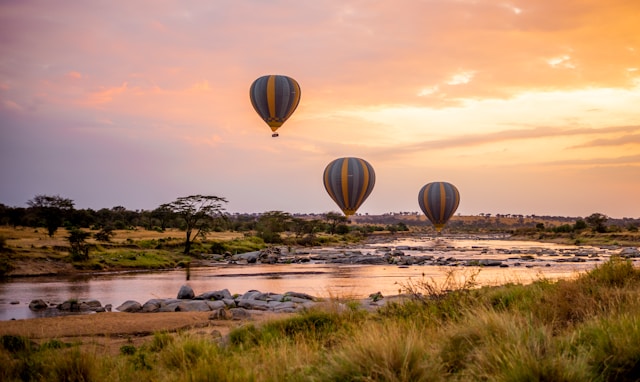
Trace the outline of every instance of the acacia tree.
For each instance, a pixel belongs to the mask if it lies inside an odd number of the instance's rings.
[[[213,222],[217,219],[224,218],[225,214],[223,204],[228,202],[225,198],[215,196],[199,195],[193,195],[185,197],[178,197],[175,201],[161,205],[160,209],[166,209],[178,215],[184,223],[186,234],[184,254],[189,254],[193,240],[199,236],[203,236],[211,230]]]
[[[44,195],[37,195],[26,203],[35,210],[39,217],[43,219],[48,232],[49,237],[53,236],[57,230],[62,224],[64,219],[64,215],[73,209],[74,203],[71,199],[63,198],[58,195],[54,196]]]

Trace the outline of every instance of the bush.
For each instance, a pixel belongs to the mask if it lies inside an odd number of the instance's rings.
[[[137,350],[135,346],[133,345],[128,344],[120,347],[120,353],[124,355],[131,355],[135,354]]]
[[[67,238],[70,244],[70,250],[72,261],[85,261],[89,259],[89,244],[85,241],[91,234],[88,232],[75,228],[71,229]]]
[[[0,346],[6,350],[12,353],[18,353],[30,350],[34,346],[26,337],[10,335],[2,335],[0,338]]]
[[[110,242],[112,237],[115,235],[112,228],[110,227],[105,227],[95,234],[94,236],[96,240],[106,242]]]
[[[341,224],[336,227],[336,233],[342,235],[349,233],[350,230],[348,225],[344,224]]]
[[[627,285],[640,283],[640,270],[634,266],[630,259],[624,259],[620,257],[612,257],[610,260],[597,266],[592,270],[579,278],[579,282],[584,284],[587,287],[594,287],[595,285],[607,287],[623,287]]]

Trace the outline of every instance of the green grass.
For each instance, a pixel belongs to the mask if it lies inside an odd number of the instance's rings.
[[[139,269],[165,269],[174,267],[185,259],[185,255],[178,252],[174,252],[165,250],[147,249],[146,250],[130,248],[120,248],[118,249],[109,249],[104,251],[92,253],[88,261],[74,262],[74,266],[78,269],[103,269],[116,268]]]
[[[248,237],[238,238],[224,241],[220,240],[214,240],[210,242],[209,248],[212,253],[223,254],[227,252],[234,254],[256,251],[266,247],[264,240],[256,236],[250,236]]]
[[[204,381],[603,381],[634,381],[640,379],[640,273],[629,260],[614,258],[573,280],[558,281],[540,280],[528,285],[510,284],[501,286],[476,288],[469,278],[462,282],[436,284],[426,279],[404,286],[415,296],[405,302],[390,304],[376,312],[367,312],[351,301],[330,301],[324,306],[258,325],[249,323],[234,329],[226,339],[218,340],[186,333],[156,333],[152,340],[141,346],[123,345],[118,355],[102,354],[99,349],[81,351],[77,344],[66,344],[54,339],[39,346],[22,337],[2,336],[0,343],[0,380],[13,381],[23,380]]]

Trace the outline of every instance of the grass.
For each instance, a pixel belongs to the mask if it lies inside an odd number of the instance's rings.
[[[299,314],[265,322],[261,325],[248,324],[234,329],[225,340],[185,333],[156,333],[152,342],[140,346],[124,345],[118,355],[105,354],[101,348],[81,351],[79,346],[54,339],[38,346],[25,338],[6,336],[0,337],[0,380],[13,381],[21,380],[206,381],[461,381],[633,381],[640,378],[640,272],[629,260],[614,258],[574,279],[555,282],[542,279],[528,285],[514,284],[478,288],[472,283],[474,275],[456,275],[453,270],[449,282],[437,283],[427,279],[405,285],[407,300],[388,304],[375,312],[364,311],[359,304],[336,300],[321,308],[310,309]]]

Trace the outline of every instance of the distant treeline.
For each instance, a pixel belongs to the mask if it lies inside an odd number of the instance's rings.
[[[74,209],[72,200],[56,196],[39,195],[28,202],[29,207],[11,207],[0,203],[0,225],[47,228],[51,237],[60,226],[68,229],[81,228],[107,231],[129,229],[140,227],[148,230],[163,231],[167,229],[187,229],[184,211],[196,217],[196,211],[180,210],[170,205],[162,205],[153,210],[129,210],[121,206],[96,210],[90,209]],[[208,220],[203,223],[198,223],[199,227],[206,225],[206,231],[231,231],[242,232],[255,231],[267,242],[277,242],[280,232],[292,232],[298,237],[303,237],[317,233],[343,234],[355,231],[369,232],[386,230],[391,231],[408,231],[407,225],[399,221],[380,225],[368,224],[359,227],[351,223],[341,212],[329,212],[322,214],[301,215],[278,211],[270,211],[261,213],[225,213],[199,217]]]
[[[184,219],[164,205],[152,210],[129,210],[122,206],[98,209],[75,209],[73,200],[54,196],[38,195],[28,202],[29,207],[11,207],[0,203],[0,225],[35,227],[47,227],[55,216],[55,226],[94,229],[130,229],[136,227],[161,231],[169,228],[184,229]],[[344,233],[346,226],[368,226],[367,231],[389,230],[394,231],[405,231],[411,228],[428,230],[431,226],[421,214],[414,212],[387,213],[380,215],[359,214],[348,220],[339,212],[331,212],[315,214],[292,214],[280,211],[270,211],[261,213],[225,213],[225,218],[212,220],[213,231],[246,231],[259,230],[265,223],[279,225],[283,231],[308,231],[338,233]],[[637,231],[640,226],[640,218],[630,218],[614,219],[598,212],[586,217],[570,217],[483,213],[478,216],[453,216],[446,226],[449,231],[466,232],[489,231],[500,232],[529,229],[563,232],[588,229],[598,232]]]

